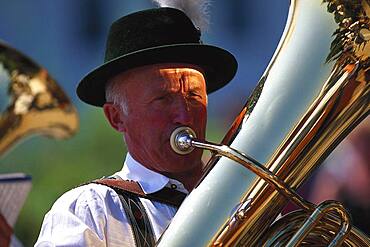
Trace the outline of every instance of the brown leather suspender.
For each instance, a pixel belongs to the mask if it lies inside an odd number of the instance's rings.
[[[103,184],[112,188],[116,188],[116,189],[125,191],[126,192],[131,193],[140,197],[145,198],[174,206],[179,207],[187,195],[186,194],[176,190],[165,187],[159,191],[154,193],[149,194],[145,194],[138,183],[134,181],[128,180],[124,180],[112,178],[103,178],[105,179],[94,180],[93,183]]]
[[[186,194],[166,187],[159,191],[151,194],[145,194],[138,183],[134,181],[124,180],[112,178],[105,178],[103,179],[95,180],[91,182],[93,183],[105,185],[116,191],[120,198],[122,205],[131,224],[134,234],[135,241],[137,246],[143,246],[147,247],[155,245],[155,240],[153,230],[145,209],[139,198],[140,197],[167,204],[172,206],[179,207],[186,196]]]

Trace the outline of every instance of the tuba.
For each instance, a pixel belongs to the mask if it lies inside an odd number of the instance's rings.
[[[301,198],[296,191],[338,144],[359,123],[368,116],[370,108],[370,0],[291,0],[288,19],[282,38],[272,59],[260,81],[220,145],[197,139],[192,130],[187,127],[176,129],[171,137],[171,145],[176,152],[185,154],[195,148],[201,148],[213,151],[213,156],[207,164],[204,177],[184,202],[157,244],[159,246],[336,246],[370,246],[370,238],[351,225],[350,217],[340,202],[327,201],[317,206]],[[300,210],[279,218],[280,213],[289,200],[299,206]]]
[[[77,132],[79,123],[77,110],[68,97],[55,80],[51,78],[47,71],[32,60],[23,54],[6,44],[0,41],[0,158],[14,146],[27,138],[36,135],[45,135],[52,138],[61,139],[69,138]],[[16,222],[21,209],[31,188],[31,177],[21,173],[14,173],[10,174],[0,174],[0,246],[22,246],[13,234],[13,228]]]
[[[34,135],[43,135],[54,138],[61,139],[65,139],[74,135],[78,129],[78,116],[77,111],[66,94],[53,78],[52,79],[46,70],[24,55],[10,46],[0,42],[0,129],[0,155],[5,154],[14,144]]]

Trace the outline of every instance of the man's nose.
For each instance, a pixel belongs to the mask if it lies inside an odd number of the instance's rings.
[[[187,126],[191,125],[193,120],[193,116],[191,112],[189,102],[183,97],[178,97],[175,104],[173,109],[174,119],[174,123],[181,125],[187,125]]]

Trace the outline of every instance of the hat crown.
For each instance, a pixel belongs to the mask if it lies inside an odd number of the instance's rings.
[[[109,32],[106,49],[105,58],[105,62],[107,62],[121,56],[137,51],[148,48],[174,44],[201,43],[200,38],[200,32],[194,25],[190,19],[180,10],[172,8],[158,8],[156,9],[151,9],[138,12],[122,17],[112,24]]]

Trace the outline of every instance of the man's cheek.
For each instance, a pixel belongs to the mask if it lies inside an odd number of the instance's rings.
[[[159,114],[155,114],[147,117],[148,124],[152,126],[155,126],[156,128],[165,126],[168,122],[171,122],[169,118],[168,114],[164,116],[164,114],[162,114],[166,112],[162,112]]]

